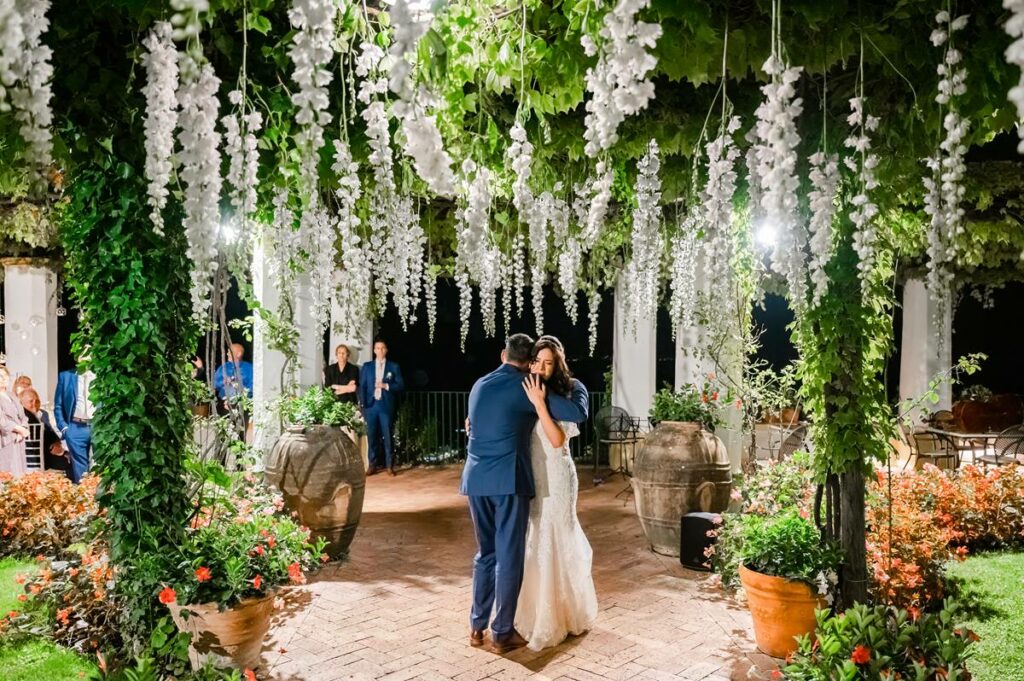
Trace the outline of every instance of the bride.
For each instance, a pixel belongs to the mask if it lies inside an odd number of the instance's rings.
[[[597,616],[597,598],[591,573],[592,549],[577,519],[576,508],[578,485],[576,469],[570,454],[569,439],[580,434],[576,423],[554,422],[545,404],[546,390],[569,396],[572,379],[567,366],[563,346],[553,336],[542,336],[534,346],[533,361],[525,387],[539,417],[531,437],[531,460],[537,494],[531,504],[527,531],[524,573],[516,614],[516,629],[527,639],[529,649],[536,651],[561,643],[568,635],[578,635],[590,629]]]

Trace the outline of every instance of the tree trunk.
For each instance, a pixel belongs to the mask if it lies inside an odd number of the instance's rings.
[[[856,468],[840,474],[840,541],[844,556],[842,571],[841,608],[845,609],[858,602],[863,603],[868,599],[868,580],[866,560],[865,495],[865,479],[862,471]]]

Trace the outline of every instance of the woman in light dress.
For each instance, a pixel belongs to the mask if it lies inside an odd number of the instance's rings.
[[[25,412],[19,400],[9,391],[10,377],[8,370],[0,365],[0,472],[12,473],[17,478],[27,473],[25,439],[29,436],[28,421]]]
[[[535,651],[560,644],[568,635],[580,635],[591,628],[597,616],[598,606],[592,575],[592,549],[577,518],[578,479],[574,463],[570,455],[569,440],[580,433],[575,423],[555,422],[550,415],[544,400],[548,389],[569,396],[572,382],[561,343],[553,337],[544,336],[536,342],[531,373],[526,386],[527,392],[538,413],[538,421],[531,435],[531,460],[537,494],[531,504],[527,533],[523,583],[518,602],[515,627],[528,640],[528,648]]]

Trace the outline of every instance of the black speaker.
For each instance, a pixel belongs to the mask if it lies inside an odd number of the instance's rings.
[[[713,521],[721,516],[718,514],[699,512],[685,514],[681,519],[680,548],[680,564],[690,569],[702,571],[710,571],[710,560],[705,554],[706,549],[715,544],[716,536],[709,536],[709,532],[716,530],[720,526]]]

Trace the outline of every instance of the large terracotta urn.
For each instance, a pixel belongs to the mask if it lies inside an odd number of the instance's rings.
[[[270,620],[273,609],[273,594],[244,600],[231,607],[221,610],[216,603],[197,604],[184,606],[170,605],[172,619],[179,631],[192,634],[188,653],[192,670],[199,671],[208,661],[217,666],[254,667],[258,666],[263,643],[270,626]]]
[[[725,511],[729,504],[732,478],[730,462],[724,445],[719,438],[696,423],[662,421],[647,437],[636,457],[632,481],[637,515],[653,550],[662,555],[679,556],[681,519],[685,514],[698,511],[719,513]]]
[[[265,459],[265,474],[267,482],[282,491],[286,506],[297,513],[300,522],[311,530],[314,539],[322,537],[327,541],[326,552],[333,560],[346,553],[353,539],[361,517],[365,486],[365,471],[359,447],[349,433],[337,427],[325,426],[291,426],[281,435]]]
[[[741,565],[738,572],[746,595],[747,604],[752,616],[757,647],[766,654],[778,658],[784,658],[797,649],[797,636],[814,634],[816,625],[815,610],[824,607],[824,600],[806,583],[763,574],[753,571]]]

